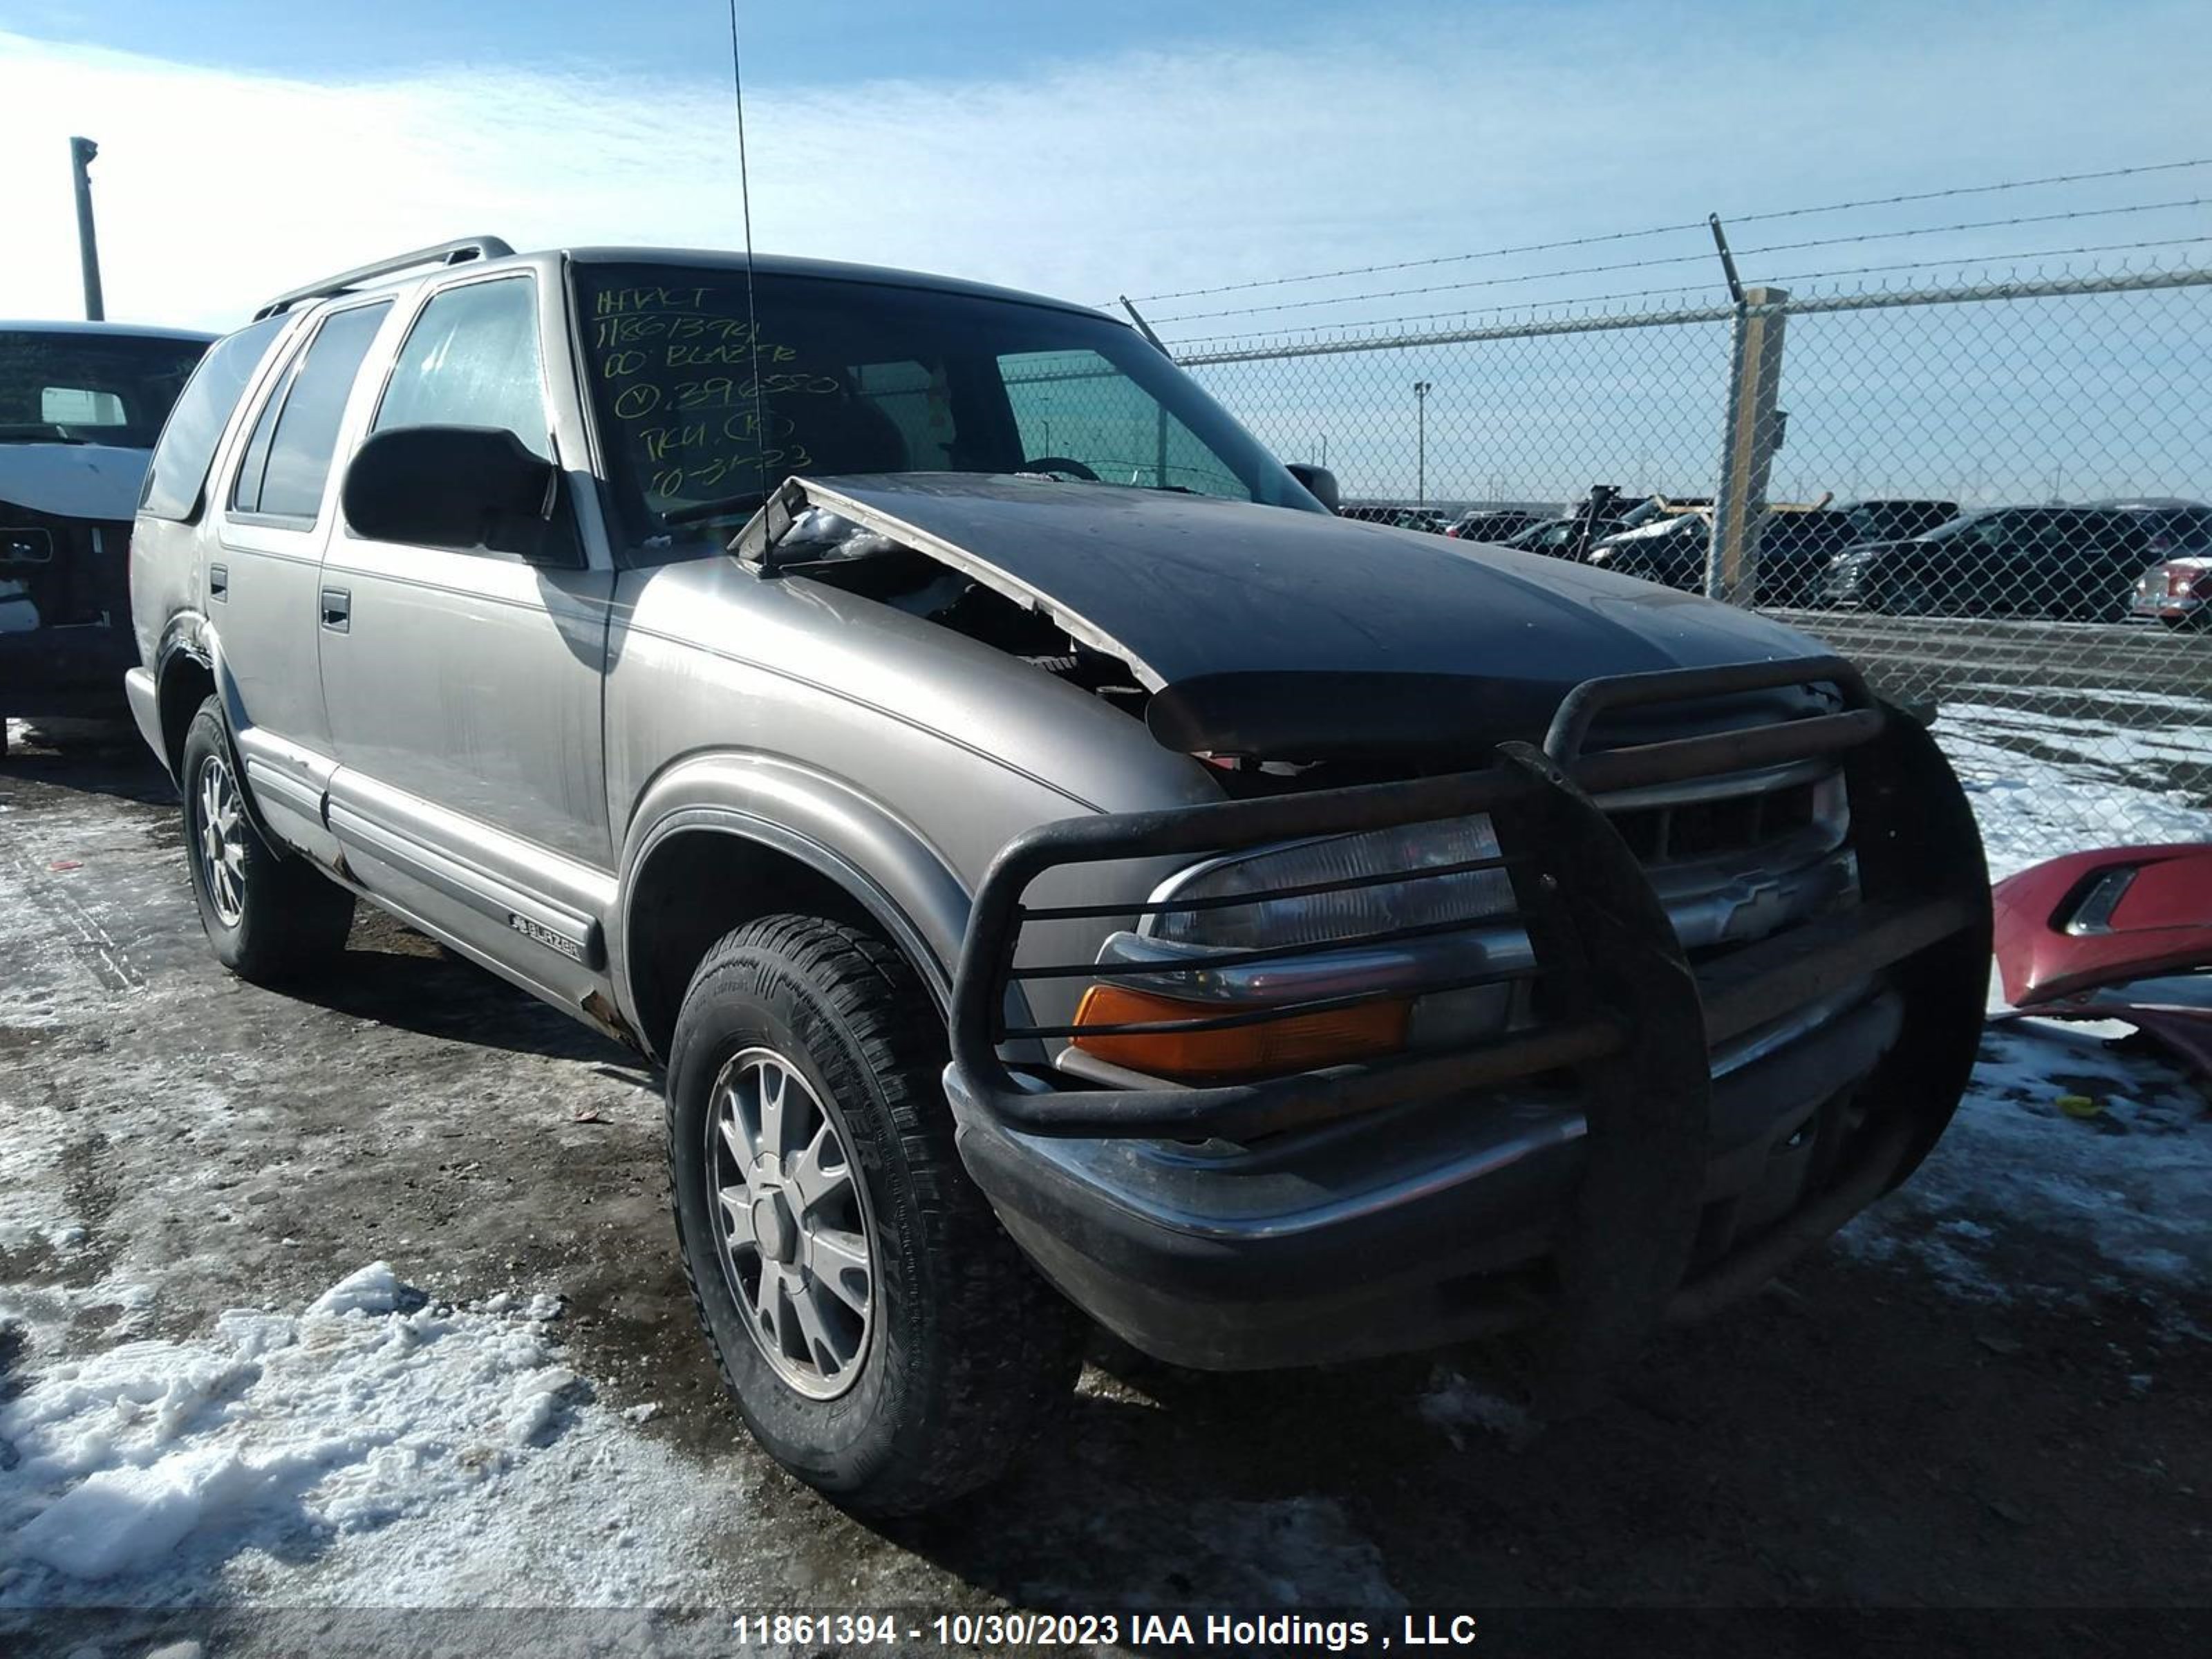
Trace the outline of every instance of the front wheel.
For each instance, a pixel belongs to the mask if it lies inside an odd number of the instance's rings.
[[[283,859],[261,838],[246,811],[244,789],[214,696],[204,702],[188,730],[180,767],[187,854],[194,896],[210,945],[222,964],[249,981],[279,984],[327,965],[342,951],[353,915],[353,896],[300,859]]]
[[[1882,579],[1875,587],[1872,596],[1873,608],[1884,615],[1922,618],[1932,615],[1937,608],[1934,586],[1927,578],[1911,572]]]
[[[1020,1255],[961,1164],[939,1084],[944,1033],[923,988],[902,958],[881,939],[820,918],[784,915],[750,922],[710,950],[688,988],[671,1047],[667,1079],[669,1153],[679,1246],[699,1316],[741,1413],[757,1441],[793,1474],[852,1510],[875,1515],[912,1514],[985,1486],[1006,1468],[1071,1389],[1079,1364],[1082,1321]]]

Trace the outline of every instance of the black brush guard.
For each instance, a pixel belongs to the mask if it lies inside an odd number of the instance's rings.
[[[1561,703],[1541,749],[1509,742],[1485,770],[1413,781],[1048,823],[1015,838],[995,858],[978,891],[951,1000],[951,1080],[957,1097],[1017,1136],[1253,1139],[1415,1100],[1446,1097],[1543,1079],[1571,1083],[1588,1121],[1583,1177],[1557,1243],[1561,1321],[1578,1375],[1604,1365],[1662,1316],[1694,1316],[1759,1281],[1911,1171],[1942,1132],[1972,1071],[1984,994],[1990,910],[1980,842],[1962,792],[1927,732],[1875,703],[1854,667],[1826,657],[1608,678],[1583,684]],[[1436,927],[1407,927],[1327,945],[1231,951],[1161,964],[1015,963],[1025,923],[1127,917],[1419,879],[1486,867],[1508,872],[1516,909],[1485,922],[1519,921],[1533,945],[1534,969],[1151,1023],[1084,1027],[1093,1036],[1210,1030],[1522,978],[1533,981],[1534,1024],[1470,1046],[1214,1086],[1024,1086],[1000,1056],[1001,1044],[1071,1037],[1075,1028],[1010,1020],[1011,988],[1033,981],[1167,973],[1419,938]],[[1692,969],[1644,869],[1592,796],[1821,757],[1837,757],[1846,777],[1860,902]],[[1711,1106],[1711,1049],[1879,974],[1900,992],[1908,1012],[1899,1042],[1861,1088],[1869,1124],[1822,1189],[1770,1232],[1685,1285],[1699,1216]],[[1210,899],[1053,907],[1024,902],[1032,882],[1060,865],[1220,853],[1302,838],[1354,833],[1488,813],[1501,849],[1495,859]],[[1834,688],[1837,711],[1707,735],[1583,753],[1593,722],[1613,711],[1807,685]]]

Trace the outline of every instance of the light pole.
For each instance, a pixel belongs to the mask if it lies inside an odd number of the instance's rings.
[[[70,142],[78,227],[85,311],[88,320],[104,321],[104,301],[100,279],[88,169],[98,153],[98,146],[92,139],[72,136]]]
[[[1425,399],[1431,388],[1431,383],[1425,380],[1417,380],[1413,386],[1417,403],[1417,507],[1425,507]]]

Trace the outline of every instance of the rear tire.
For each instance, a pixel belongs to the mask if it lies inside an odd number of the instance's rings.
[[[945,1033],[921,983],[896,949],[860,929],[818,918],[781,915],[747,923],[713,946],[693,977],[674,1030],[666,1078],[669,1152],[678,1244],[698,1315],[740,1413],[759,1443],[793,1474],[852,1510],[880,1516],[920,1512],[969,1493],[1003,1474],[1073,1389],[1085,1323],[1022,1256],[961,1164],[940,1084]]]
[[[274,985],[306,976],[329,964],[342,951],[352,921],[354,897],[301,859],[281,857],[262,839],[246,808],[244,791],[216,697],[205,700],[188,729],[182,753],[181,775],[187,857],[195,898],[211,949],[227,969],[253,983]]]

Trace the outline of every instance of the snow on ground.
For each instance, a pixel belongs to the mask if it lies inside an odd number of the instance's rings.
[[[132,1340],[33,1367],[21,1393],[0,1404],[0,1534],[12,1534],[17,1565],[0,1574],[0,1608],[76,1605],[165,1606],[198,1601],[313,1565],[313,1599],[327,1604],[422,1601],[432,1606],[511,1596],[639,1603],[698,1586],[686,1534],[733,1522],[734,1491],[700,1495],[619,1415],[592,1405],[590,1387],[563,1364],[538,1309],[493,1312],[431,1303],[377,1261],[347,1277],[301,1310],[234,1310],[205,1336],[182,1341]],[[70,1293],[36,1300],[0,1291],[0,1319],[40,1348]],[[591,1481],[595,1502],[580,1514],[572,1506],[576,1481]],[[548,1498],[565,1513],[548,1526]]]
[[[1986,1032],[1972,1086],[1942,1140],[1913,1178],[1848,1227],[1839,1241],[1856,1257],[1875,1261],[1918,1261],[1948,1289],[1969,1300],[2069,1299],[2090,1291],[2128,1290],[2158,1300],[2212,1280],[2212,1227],[2206,1226],[2206,1194],[2212,1192],[2212,1114],[2203,1094],[2164,1063],[2115,1051],[2095,1033],[2054,1023],[2024,1020],[1995,1025]],[[2035,1259],[2071,1263],[2065,1282],[2021,1282],[2021,1252],[2006,1252],[2001,1268],[1994,1261],[2006,1232],[2016,1226],[2037,1230],[2064,1241],[2064,1254],[2038,1253]],[[2063,1096],[2092,1103],[2091,1115],[2075,1116],[2057,1104]],[[2212,1340],[2212,1332],[2179,1331]]]
[[[1945,702],[1934,731],[1972,803],[1994,881],[2063,853],[2115,845],[2212,840],[2212,808],[2183,790],[2154,786],[2164,768],[2203,767],[2209,758],[2202,702],[2175,708],[2172,726],[2119,725],[2109,720],[2059,716],[1984,702]]]
[[[1449,1367],[1439,1365],[1432,1377],[1431,1389],[1415,1402],[1420,1417],[1443,1432],[1456,1448],[1467,1445],[1471,1431],[1495,1435],[1516,1446],[1538,1432],[1539,1421],[1526,1407],[1504,1395],[1485,1389]]]

